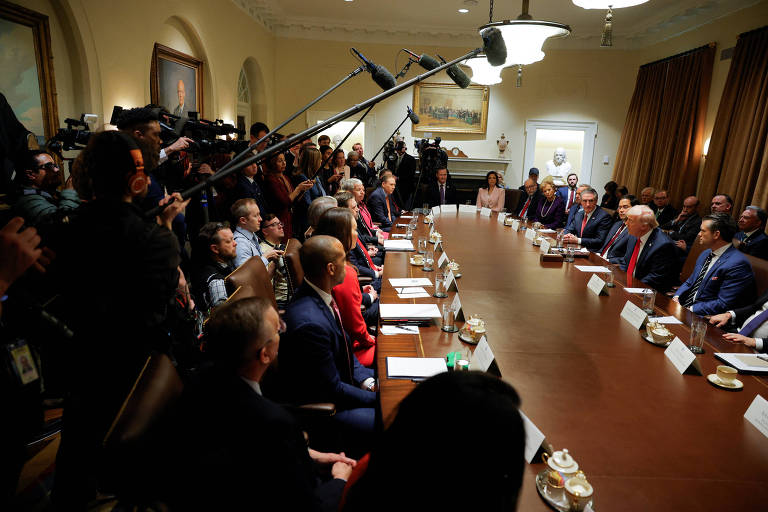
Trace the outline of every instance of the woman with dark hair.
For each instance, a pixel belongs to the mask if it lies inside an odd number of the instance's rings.
[[[450,510],[508,511],[515,510],[524,468],[525,432],[519,410],[520,401],[517,392],[508,384],[485,372],[443,372],[420,384],[400,403],[396,416],[387,430],[383,432],[376,447],[357,464],[347,485],[340,510],[347,512]],[[471,474],[471,491],[457,491],[451,484],[461,474]],[[410,460],[419,460],[418,478],[411,478],[403,473],[403,463]],[[455,435],[461,432],[473,432],[471,445],[462,445]]]
[[[505,196],[504,188],[500,188],[500,182],[498,173],[494,171],[489,171],[486,176],[486,186],[479,189],[478,191],[476,203],[477,208],[485,207],[497,212],[504,208]]]
[[[332,175],[332,156],[334,152],[333,148],[328,145],[321,145],[319,149],[321,156],[321,161],[325,164],[322,166],[321,175],[324,177]]]
[[[293,204],[293,213],[292,217],[293,227],[293,236],[303,241],[303,235],[308,228],[307,211],[310,205],[313,200],[326,194],[319,171],[321,164],[321,153],[315,148],[306,144],[299,152],[298,161],[298,166],[294,168],[290,176],[290,180],[295,189],[303,182],[312,181],[312,188],[299,194]]]
[[[539,222],[545,227],[549,229],[557,229],[563,227],[565,216],[565,204],[561,196],[558,195],[553,182],[545,179],[541,185],[541,191],[544,198],[539,203],[535,211],[535,220]]]
[[[617,189],[616,193],[617,201],[629,194],[629,192],[626,186],[622,186]]]
[[[336,149],[333,154],[330,164],[330,171],[324,170],[325,187],[330,196],[334,194],[339,190],[339,184],[342,179],[348,179],[351,173],[350,168],[346,163],[346,155],[343,149]]]
[[[332,289],[332,295],[340,310],[341,320],[345,331],[350,335],[353,345],[353,350],[360,363],[368,367],[372,367],[376,340],[367,330],[367,326],[361,314],[362,295],[358,279],[357,268],[347,261],[344,281]],[[337,238],[342,244],[349,260],[349,253],[357,243],[357,223],[352,212],[347,208],[335,207],[328,210],[321,216],[313,235],[327,235]],[[375,308],[377,317],[378,313],[378,304],[375,300],[377,296],[375,291],[369,290],[372,300],[371,308]]]
[[[618,184],[613,181],[608,181],[604,187],[605,193],[601,201],[600,207],[611,209],[614,210],[618,207],[618,202],[619,198],[617,195]]]
[[[284,174],[286,167],[286,161],[284,153],[278,153],[269,159],[266,166],[267,171],[265,179],[265,187],[272,211],[284,225],[284,242],[293,236],[293,224],[292,214],[294,202],[306,191],[313,187],[313,182],[309,180],[302,181],[294,188],[291,182]]]

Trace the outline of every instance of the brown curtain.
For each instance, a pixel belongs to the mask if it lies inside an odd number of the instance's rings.
[[[680,204],[685,197],[695,193],[699,166],[703,149],[703,134],[715,49],[712,44],[661,61],[641,66],[619,145],[613,180],[637,195],[646,186],[668,190],[673,204]]]
[[[738,213],[746,206],[752,204],[766,208],[768,203],[768,27],[739,35],[715,122],[703,174],[700,195],[702,199],[708,200],[717,192],[730,194],[734,200],[734,210]]]

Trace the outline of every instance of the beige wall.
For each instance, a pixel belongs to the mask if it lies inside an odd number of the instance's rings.
[[[357,63],[348,53],[349,43],[274,37],[228,0],[135,0],[131,2],[112,0],[24,0],[19,3],[50,16],[60,120],[87,111],[101,115],[100,124],[110,115],[113,105],[136,106],[150,102],[149,72],[153,43],[159,42],[192,54],[206,61],[204,117],[234,120],[237,108],[236,90],[238,74],[246,59],[258,114],[273,126],[354,69]],[[591,181],[600,189],[612,174],[615,155],[639,65],[716,40],[718,47],[706,126],[710,133],[730,61],[719,61],[719,49],[733,46],[739,33],[768,24],[768,0],[760,4],[651,47],[635,51],[609,49],[548,51],[545,60],[525,68],[522,88],[515,88],[515,69],[503,71],[504,82],[491,88],[487,136],[442,134],[445,147],[459,146],[469,157],[492,158],[497,156],[495,141],[503,132],[509,140],[507,182],[514,185],[522,181],[526,119],[598,122]],[[366,153],[370,157],[405,116],[405,106],[412,103],[412,90],[406,90],[376,106],[367,120]],[[366,74],[351,80],[312,109],[315,117],[342,110],[380,91]],[[357,47],[373,60],[395,72],[394,59],[401,46],[361,43]],[[423,46],[413,50],[454,58],[461,54],[458,50]],[[309,115],[302,116],[281,131],[298,131],[307,127]],[[409,122],[403,129],[411,152],[414,144]],[[407,78],[415,76],[421,69],[414,64]],[[449,81],[446,75],[438,75],[435,81]],[[603,165],[603,156],[609,156],[609,165]]]

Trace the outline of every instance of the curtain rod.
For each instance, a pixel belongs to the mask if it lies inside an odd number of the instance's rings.
[[[667,57],[648,63],[641,65],[640,68],[658,64],[665,62],[697,52],[703,50],[707,48],[714,48],[716,45],[715,41],[702,46],[686,51]]]

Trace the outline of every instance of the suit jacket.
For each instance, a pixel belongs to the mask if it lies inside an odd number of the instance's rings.
[[[398,167],[392,169],[393,173],[398,179],[398,188],[401,192],[401,198],[406,202],[414,190],[415,184],[415,176],[417,165],[416,158],[405,152]],[[395,160],[392,165],[393,167],[397,165],[397,161]]]
[[[596,206],[595,209],[584,228],[583,232],[581,232],[581,227],[585,214],[583,210],[574,215],[570,225],[566,228],[566,232],[573,234],[581,238],[581,245],[588,248],[591,251],[598,251],[602,248],[612,224],[611,216],[600,207]]]
[[[708,315],[717,314],[747,305],[756,297],[756,287],[753,272],[749,260],[732,245],[711,265],[699,287],[696,299],[690,309],[695,313],[701,315]],[[699,255],[694,270],[687,280],[680,287],[677,292],[681,305],[688,299],[689,293],[699,275],[705,259],[712,251],[708,248]]]
[[[268,206],[265,196],[261,187],[256,178],[251,182],[243,174],[238,174],[237,181],[234,191],[235,200],[246,198],[253,198],[256,202],[262,216],[271,211]]]
[[[536,213],[538,206],[539,202],[543,199],[543,195],[538,190],[533,194],[531,202],[526,212],[526,218],[531,219],[535,219]],[[528,200],[529,197],[527,193],[524,191],[519,200],[514,212],[515,215],[520,216],[523,208]]]
[[[179,425],[174,430],[171,438],[172,466],[163,476],[173,482],[162,489],[170,494],[169,501],[179,510],[245,510],[257,506],[262,510],[336,510],[345,482],[337,478],[319,486],[302,432],[289,412],[258,393],[240,377],[214,367],[193,379],[185,388],[180,405]]]
[[[569,187],[565,186],[566,187],[560,187],[557,189],[557,193],[563,200],[565,207],[567,207],[568,201],[568,197]],[[575,199],[575,196],[574,199],[574,205],[578,204]],[[575,189],[574,191],[574,196],[575,194]]]
[[[643,282],[661,292],[667,292],[678,280],[678,268],[674,242],[658,228],[654,228],[636,262],[634,278]],[[630,234],[624,256],[619,267],[626,272],[633,252],[638,239]]]
[[[375,271],[371,267],[371,262],[364,249],[360,247],[361,241],[358,236],[358,243],[350,250],[350,263],[355,267],[356,267],[360,276],[375,278]]]
[[[565,229],[568,230],[572,224],[573,223],[573,219],[578,212],[582,211],[582,206],[578,204],[574,204],[570,210],[569,210],[565,225]]]
[[[735,238],[741,242],[738,249],[743,252],[762,259],[768,259],[768,237],[762,230],[758,229],[746,242],[744,241],[746,234],[743,232],[736,233]]]
[[[676,241],[681,240],[685,241],[687,246],[686,255],[690,248],[694,243],[694,242],[700,230],[701,218],[697,213],[695,213],[682,222],[675,222],[674,219],[664,224],[660,224],[661,228],[666,230],[670,230],[669,237]]]
[[[671,205],[667,205],[663,210],[657,217],[657,221],[660,226],[664,225],[676,218],[679,212],[672,207]],[[657,214],[658,209],[655,210]]]
[[[549,229],[555,229],[563,227],[565,219],[565,206],[560,196],[555,195],[552,203],[547,203],[546,198],[542,196],[536,207],[535,216],[535,220],[539,222]]]
[[[369,211],[373,222],[378,222],[383,230],[390,231],[393,222],[399,215],[399,207],[395,201],[394,194],[389,197],[391,221],[387,218],[387,195],[382,187],[377,187],[370,195],[366,202]]]
[[[618,263],[623,259],[629,235],[628,230],[625,228],[610,248],[605,257],[611,263]],[[599,251],[600,255],[605,249],[605,247],[613,237],[621,226],[625,224],[624,221],[619,220],[614,223],[609,230],[606,236],[604,244]]]
[[[426,194],[428,203],[431,208],[440,204],[440,194],[438,182],[436,181],[429,184]],[[456,190],[453,184],[449,182],[446,182],[445,191],[445,204],[457,204]]]
[[[373,371],[364,367],[354,358],[350,337],[341,330],[331,310],[314,290],[305,281],[286,308],[284,316],[287,330],[280,343],[279,352],[281,374],[285,391],[296,403],[323,402],[334,402],[340,410],[364,407],[375,407],[376,393],[362,389],[358,386],[369,377],[373,377]]]

